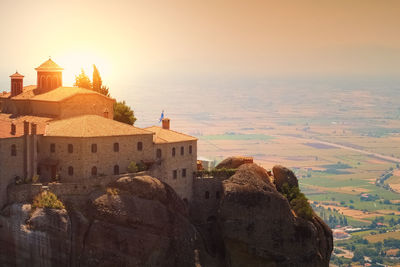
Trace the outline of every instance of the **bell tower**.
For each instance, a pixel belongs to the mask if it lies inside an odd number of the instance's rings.
[[[24,76],[20,74],[16,71],[17,72],[10,76],[11,80],[11,97],[21,94],[23,90],[23,80]]]
[[[62,86],[62,72],[63,68],[62,68],[49,58],[48,60],[35,69],[37,72],[37,89],[38,87],[40,93],[44,93],[52,90]]]

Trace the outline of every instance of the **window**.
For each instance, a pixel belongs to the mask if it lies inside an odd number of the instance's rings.
[[[143,143],[142,142],[138,142],[137,145],[137,149],[138,151],[142,151],[143,149]]]
[[[216,199],[220,199],[220,192],[218,191],[216,191]]]
[[[182,145],[180,149],[180,154],[183,155],[184,155],[184,148]]]
[[[13,144],[11,146],[11,156],[16,156],[17,154],[16,146],[17,145]]]
[[[182,169],[182,177],[186,177],[186,169]]]
[[[173,170],[173,179],[177,179],[177,170]]]
[[[96,153],[97,151],[97,144],[93,144],[92,143],[91,148],[92,153]]]
[[[192,145],[190,145],[189,148],[189,154],[192,154]]]
[[[50,145],[50,152],[53,153],[55,152],[56,148],[55,144],[53,143],[51,144]]]
[[[91,175],[93,176],[97,176],[97,167],[95,166],[93,166],[91,170]]]
[[[205,199],[209,199],[210,195],[208,191],[206,191],[205,194]]]
[[[119,175],[119,165],[115,165],[114,168],[114,175]]]
[[[73,153],[73,145],[72,144],[68,144],[68,153]]]
[[[174,157],[176,154],[176,150],[174,146],[172,149],[172,156]]]
[[[159,158],[163,157],[162,156],[162,152],[161,149],[157,149],[156,153],[156,157]]]
[[[69,166],[68,169],[68,175],[72,176],[74,172],[74,170],[72,166]]]
[[[119,143],[114,143],[114,152],[119,152]]]

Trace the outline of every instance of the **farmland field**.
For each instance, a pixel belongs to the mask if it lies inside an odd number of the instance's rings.
[[[301,189],[306,195],[316,211],[332,228],[343,229],[347,227],[362,227],[362,232],[351,233],[353,237],[361,236],[373,240],[366,234],[373,230],[379,232],[392,231],[400,221],[400,176],[400,103],[400,90],[398,84],[383,83],[372,86],[360,83],[342,87],[343,84],[320,87],[316,86],[263,84],[243,89],[241,93],[230,95],[230,88],[212,88],[201,90],[203,94],[199,95],[199,89],[186,93],[197,102],[183,103],[174,98],[168,99],[155,95],[140,95],[136,101],[139,126],[148,126],[156,121],[158,111],[151,114],[142,114],[142,110],[148,109],[149,101],[158,107],[162,106],[171,120],[172,129],[185,132],[198,137],[198,155],[218,162],[227,157],[240,155],[254,157],[255,162],[268,169],[278,164],[292,168],[299,179]],[[400,261],[385,259],[385,263],[392,267]],[[170,88],[170,94],[178,94],[183,90]],[[389,236],[400,240],[398,233]],[[219,101],[225,98],[229,94],[229,101]]]

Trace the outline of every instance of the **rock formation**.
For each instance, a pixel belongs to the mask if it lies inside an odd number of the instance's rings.
[[[123,177],[84,196],[78,195],[63,199],[66,209],[33,208],[30,203],[11,203],[0,212],[0,266],[328,266],[332,247],[332,235],[330,230],[320,218],[314,215],[311,221],[297,217],[287,200],[275,187],[288,176],[287,169],[280,167],[274,167],[275,180],[262,168],[255,164],[238,164],[239,168],[233,176],[223,182],[223,191],[215,218],[201,226],[193,224],[190,219],[187,204],[181,200],[171,187],[150,176]],[[295,175],[287,180],[292,184]],[[207,234],[213,238],[206,238]]]
[[[293,212],[286,198],[277,191],[266,171],[256,164],[243,164],[231,178],[223,182],[224,196],[221,202],[218,219],[226,249],[226,259],[228,266],[329,266],[330,256],[333,246],[331,229],[315,215],[311,221],[300,218]],[[287,169],[278,166],[274,168],[274,173],[284,173]]]

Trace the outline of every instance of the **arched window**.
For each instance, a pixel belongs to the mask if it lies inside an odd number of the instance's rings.
[[[210,195],[209,191],[206,191],[205,194],[205,199],[209,199]]]
[[[45,76],[41,76],[40,83],[40,88],[41,88],[45,87]]]
[[[91,175],[93,176],[97,176],[97,167],[95,166],[93,166],[91,170]]]
[[[97,151],[97,144],[93,144],[92,143],[91,148],[92,153],[96,153]]]
[[[138,151],[142,151],[143,149],[143,144],[141,141],[137,143],[137,149]]]
[[[114,152],[119,152],[119,143],[115,142],[117,143],[114,143]]]
[[[73,145],[72,144],[68,144],[68,153],[73,153]]]
[[[74,170],[72,166],[69,166],[68,169],[68,175],[72,176],[74,172]]]
[[[177,176],[177,170],[173,170],[173,179],[177,179],[178,174]]]
[[[46,85],[47,89],[50,89],[51,87],[51,77],[49,76],[47,76],[47,84]]]
[[[174,146],[172,149],[172,156],[174,157],[176,154],[176,150]]]
[[[182,145],[180,149],[180,154],[183,155],[184,155],[184,148]]]
[[[119,165],[115,165],[114,168],[114,175],[119,175]]]
[[[57,80],[56,76],[53,76],[52,79],[52,89],[57,88]]]
[[[162,156],[162,152],[161,149],[157,149],[156,153],[156,157],[159,158],[163,157]]]
[[[17,151],[16,146],[17,145],[13,144],[11,146],[11,156],[16,156],[17,155]]]
[[[183,178],[186,177],[186,168],[182,169],[182,176]]]
[[[190,145],[189,148],[189,154],[192,154],[192,145]]]

